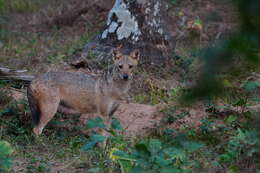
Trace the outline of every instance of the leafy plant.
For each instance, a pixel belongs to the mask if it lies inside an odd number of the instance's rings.
[[[12,97],[11,97],[8,95],[6,90],[0,90],[0,98],[1,98],[0,102],[0,106],[4,106],[11,102],[12,101]]]
[[[250,81],[245,81],[239,86],[244,89],[248,92],[252,92],[254,90],[258,87],[260,87],[260,82]]]
[[[159,172],[164,173],[171,172],[188,172],[189,168],[197,164],[197,162],[191,160],[189,156],[190,155],[205,146],[203,143],[195,141],[189,138],[186,134],[177,133],[174,141],[170,140],[164,142],[159,139],[145,139],[140,142],[136,143],[132,148],[128,144],[116,130],[123,130],[120,124],[117,120],[113,120],[112,125],[111,124],[112,129],[105,129],[112,135],[108,137],[110,144],[110,148],[106,148],[109,150],[109,158],[120,166],[121,173],[130,173],[141,172],[145,173],[152,172]],[[98,143],[103,142],[107,137],[100,135],[95,134],[90,137],[88,142],[81,148],[86,151],[92,148]],[[97,117],[97,118],[87,121],[87,128],[96,128],[98,127],[103,129],[106,127],[102,122],[101,118]]]
[[[123,136],[122,136],[118,133],[115,132],[118,130],[122,130],[122,128],[118,120],[114,119],[112,120],[111,125],[111,129],[107,129],[109,128],[104,124],[102,119],[100,117],[96,117],[96,118],[88,120],[86,124],[86,128],[90,130],[91,129],[93,129],[98,128],[106,131],[111,134],[109,137],[96,134],[90,136],[89,141],[81,148],[85,151],[87,151],[94,147],[97,144],[103,142],[107,139],[111,142],[109,143],[114,143],[112,142],[118,143],[122,142],[122,140]]]
[[[117,150],[115,150],[112,154],[117,162],[129,162],[124,164],[120,164],[122,172],[126,172],[133,173],[141,172],[145,173],[152,172],[168,173],[177,172],[188,172],[190,168],[197,164],[197,163],[189,159],[189,154],[190,154],[204,147],[203,143],[193,141],[187,138],[182,134],[178,134],[175,138],[176,141],[173,143],[165,143],[157,139],[151,139],[143,140],[134,146],[129,153]],[[127,167],[123,166],[126,165]]]
[[[4,171],[10,169],[12,164],[11,159],[8,157],[13,153],[13,149],[12,149],[10,144],[8,142],[4,141],[0,141],[0,170]]]
[[[251,157],[255,154],[259,152],[260,152],[260,133],[254,130],[249,131],[247,130],[244,131],[240,129],[237,129],[236,134],[228,141],[227,146],[226,148],[225,146],[225,152],[219,156],[220,161],[225,162],[233,162],[237,160],[243,153],[246,153],[247,156]]]

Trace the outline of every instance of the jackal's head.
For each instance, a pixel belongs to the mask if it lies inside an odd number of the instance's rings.
[[[112,51],[112,55],[114,63],[114,67],[116,71],[118,74],[119,78],[125,80],[132,79],[133,73],[133,71],[137,65],[139,60],[140,54],[139,50],[134,50],[129,54],[131,55],[123,55],[118,48],[117,48]]]

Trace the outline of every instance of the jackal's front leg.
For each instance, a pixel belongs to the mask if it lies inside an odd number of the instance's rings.
[[[128,105],[130,102],[130,96],[126,93],[125,92],[122,96],[121,94],[120,101],[126,102]]]
[[[102,147],[105,148],[107,144],[108,139],[110,135],[109,133],[111,132],[109,132],[111,129],[111,123],[112,117],[114,113],[118,108],[120,104],[117,102],[112,102],[112,104],[108,107],[107,111],[108,110],[104,116],[103,118],[104,122],[104,123],[106,126],[106,128],[104,129],[102,129],[102,135],[106,137],[105,141],[102,143]]]
[[[129,94],[125,94],[125,100],[127,104],[129,104],[131,99]]]

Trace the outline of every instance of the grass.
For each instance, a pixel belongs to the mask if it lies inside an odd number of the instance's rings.
[[[31,33],[15,34],[10,38],[6,39],[3,43],[2,50],[1,48],[0,54],[1,58],[0,63],[6,64],[11,67],[24,68],[31,67],[29,70],[35,71],[34,70],[33,66],[40,64],[50,64],[63,62],[65,60],[78,50],[85,43],[86,43],[89,38],[90,34],[86,32],[80,36],[72,33],[64,38],[63,33],[57,31],[53,31],[52,33],[41,34],[35,33]]]
[[[31,12],[37,10],[37,5],[38,5],[40,1],[38,0],[35,1],[31,0],[11,0],[13,1],[0,0],[0,13],[7,12],[19,12],[17,13]]]
[[[4,116],[3,114],[0,122],[0,126],[5,128],[1,130],[1,140],[9,141],[15,149],[15,153],[13,155],[14,168],[19,167],[20,171],[23,170],[22,172],[48,172],[50,167],[55,167],[55,165],[58,167],[62,166],[66,163],[76,159],[78,161],[74,163],[76,170],[78,165],[83,164],[86,160],[87,157],[81,157],[82,154],[81,147],[88,139],[80,134],[75,134],[75,131],[69,132],[55,128],[51,126],[47,127],[44,134],[37,138],[32,135],[31,131],[32,127],[30,118],[27,122],[22,122],[19,116],[26,116],[20,114],[23,112],[16,112],[12,115],[9,115],[13,113],[6,113]],[[54,119],[52,123],[56,124]],[[81,168],[77,168],[80,170]]]

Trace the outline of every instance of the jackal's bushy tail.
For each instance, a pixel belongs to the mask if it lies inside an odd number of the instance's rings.
[[[30,86],[27,89],[27,96],[29,104],[29,105],[31,112],[32,120],[35,125],[38,125],[39,121],[40,121],[41,113],[38,103],[38,102],[34,95],[33,96],[33,92]]]

